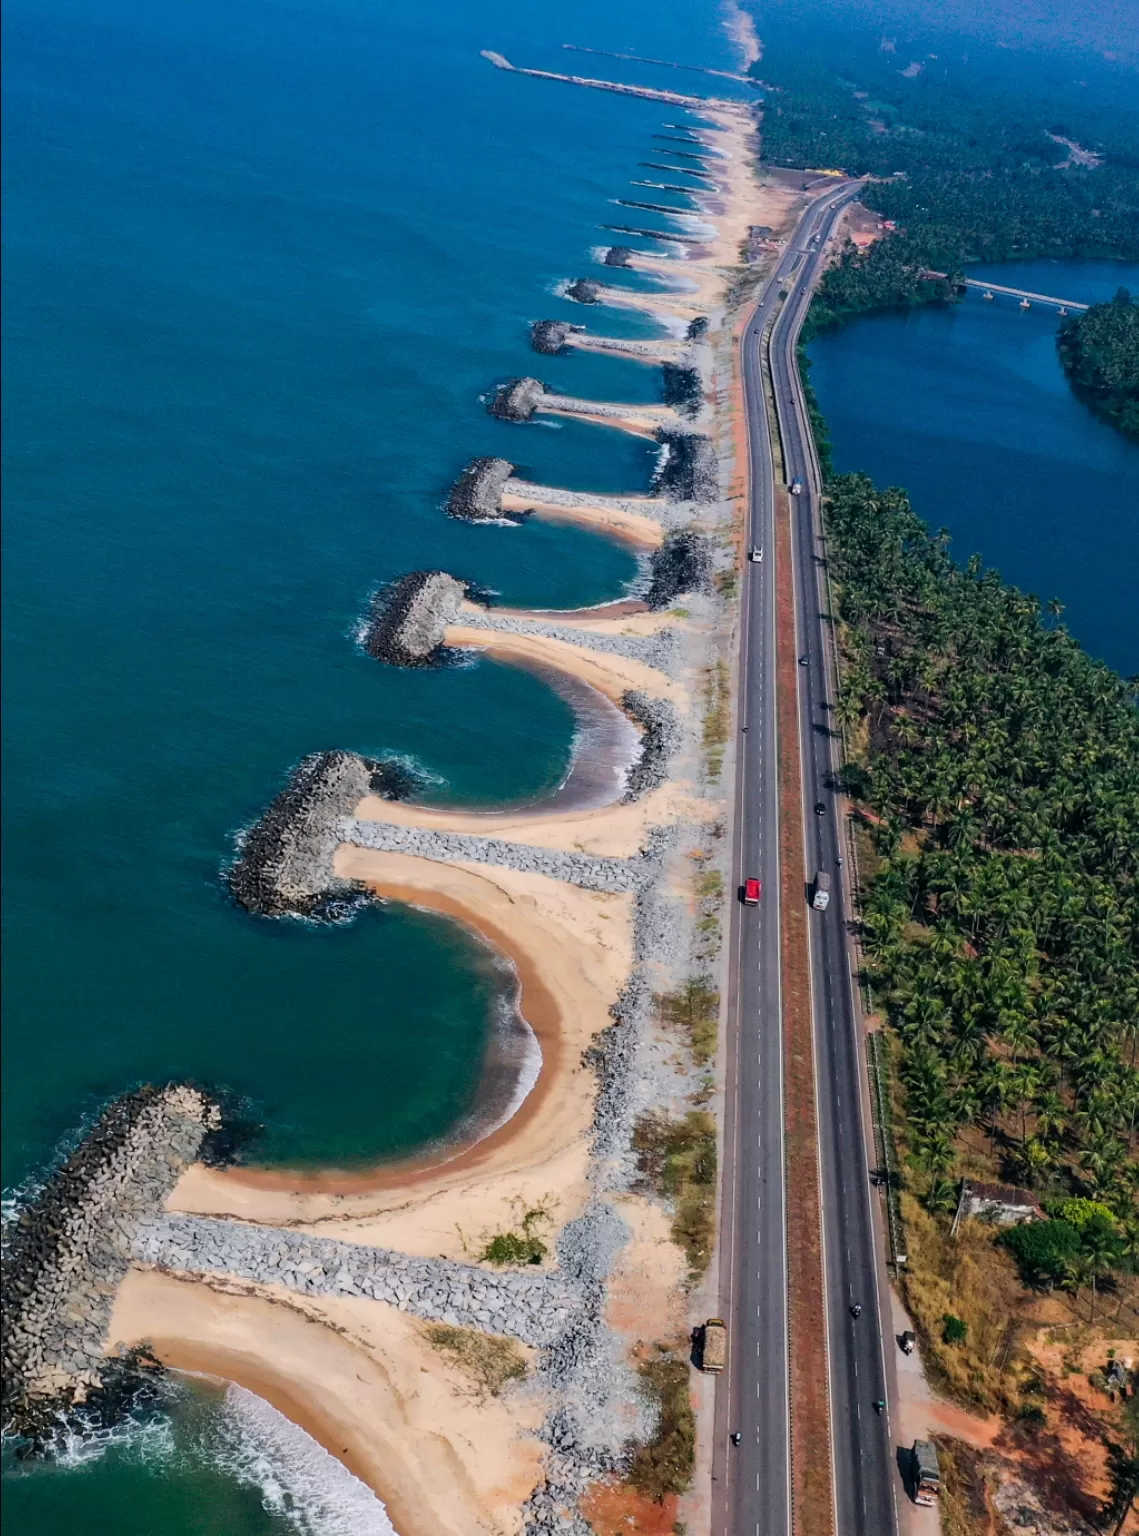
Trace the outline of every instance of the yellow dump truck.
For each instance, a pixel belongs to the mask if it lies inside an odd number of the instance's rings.
[[[723,1372],[726,1362],[727,1335],[724,1320],[717,1318],[711,1318],[704,1324],[701,1341],[701,1368],[710,1374]]]

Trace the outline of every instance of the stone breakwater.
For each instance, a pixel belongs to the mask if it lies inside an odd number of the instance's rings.
[[[432,664],[442,645],[446,626],[456,618],[466,590],[463,583],[446,573],[437,570],[411,572],[377,593],[373,600],[363,639],[363,648],[376,659],[400,667],[417,667]]]
[[[678,715],[669,701],[654,697],[641,690],[627,690],[622,696],[622,709],[643,728],[640,754],[628,773],[624,798],[626,802],[635,801],[666,782],[671,759],[682,743],[682,728]]]
[[[447,511],[450,516],[469,521],[497,521],[502,519],[501,502],[502,492],[515,467],[504,459],[492,457],[479,457],[471,460],[465,467],[451,489],[447,503]]]
[[[610,893],[634,891],[643,872],[640,860],[547,849],[497,838],[360,819],[345,819],[340,826],[339,840],[379,851],[402,853],[444,863],[470,863],[501,866],[541,875],[586,889]]]
[[[523,480],[510,478],[502,489],[507,494],[532,501],[534,511],[544,506],[564,508],[606,508],[651,518],[665,526],[677,525],[687,520],[688,515],[679,504],[658,498],[628,497],[574,491],[563,488],[545,486]]]
[[[621,268],[628,268],[632,265],[633,250],[627,246],[613,245],[606,250],[603,260],[605,266]]]
[[[551,320],[540,320],[533,323],[531,329],[531,344],[534,351],[547,355],[556,355],[564,350],[567,339],[573,330],[582,328],[572,327],[567,323]]]
[[[562,1333],[581,1300],[576,1287],[559,1274],[493,1271],[451,1261],[408,1256],[392,1250],[317,1237],[299,1231],[192,1216],[162,1214],[136,1230],[132,1254],[137,1262],[167,1271],[198,1276],[221,1275],[264,1285],[277,1285],[306,1296],[355,1296],[379,1300],[420,1318],[510,1336],[532,1346],[548,1346]]]
[[[500,419],[516,423],[528,422],[537,411],[557,412],[618,420],[623,421],[642,412],[659,415],[659,408],[646,408],[559,395],[542,382],[532,377],[525,377],[510,381],[497,389],[488,407],[490,413]]]
[[[593,279],[581,278],[569,283],[565,289],[565,297],[579,303],[586,304],[596,304],[600,302],[602,290],[602,285]]]
[[[355,888],[334,876],[332,862],[339,840],[339,823],[365,796],[373,793],[390,794],[382,763],[340,750],[309,755],[295,768],[285,789],[275,798],[259,820],[241,839],[238,857],[225,878],[234,897],[248,912],[264,916],[321,916],[337,898],[346,899]]]
[[[716,501],[719,493],[718,461],[714,445],[708,436],[685,428],[661,426],[656,433],[657,441],[663,445],[665,452],[656,474],[654,489],[672,500],[704,502]]]
[[[647,635],[601,633],[545,620],[514,617],[491,612],[484,615],[467,615],[464,620],[469,627],[522,635],[540,635],[582,648],[606,654],[619,655],[642,662],[671,675],[677,664],[677,638],[674,631],[666,629]]]
[[[531,377],[520,377],[507,382],[497,388],[488,406],[489,413],[500,419],[513,422],[529,421],[547,393],[547,386],[538,379]]]
[[[711,540],[706,536],[689,528],[668,534],[659,550],[654,552],[650,564],[650,581],[645,597],[646,604],[655,611],[667,608],[681,595],[699,592],[708,593],[712,587],[713,561]]]
[[[206,1136],[221,1125],[217,1103],[196,1088],[172,1083],[164,1088],[146,1087],[116,1100],[13,1224],[3,1262],[3,1416],[5,1429],[38,1442],[48,1437],[60,1417],[83,1404],[107,1385],[109,1364],[102,1348],[116,1292],[131,1262],[133,1242],[141,1224],[158,1213],[184,1169],[200,1156]]]

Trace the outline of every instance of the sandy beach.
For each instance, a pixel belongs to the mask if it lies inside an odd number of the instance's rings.
[[[474,1393],[461,1373],[425,1341],[423,1328],[398,1310],[376,1301],[353,1299],[315,1303],[282,1290],[184,1281],[156,1272],[135,1270],[121,1286],[111,1324],[111,1343],[124,1346],[145,1340],[164,1363],[177,1370],[238,1383],[263,1398],[312,1435],[382,1499],[399,1536],[503,1536],[520,1528],[522,1504],[539,1475],[540,1446],[530,1433],[542,1419],[540,1397],[508,1409],[498,1399]]]

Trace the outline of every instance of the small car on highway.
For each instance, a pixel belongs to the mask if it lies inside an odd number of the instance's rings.
[[[761,563],[763,559],[763,552],[762,547],[752,547],[749,553],[749,560],[753,563]]]
[[[761,897],[762,887],[760,880],[754,877],[750,877],[745,880],[742,890],[741,897],[743,904],[753,906],[758,905]]]
[[[826,806],[824,802],[820,801],[815,803],[814,810],[816,815],[821,816],[826,813]]]

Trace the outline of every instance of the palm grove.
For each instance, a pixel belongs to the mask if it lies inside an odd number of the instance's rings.
[[[849,766],[850,787],[869,812],[878,863],[864,898],[863,944],[871,975],[904,1048],[901,1064],[911,1145],[931,1207],[952,1205],[959,1133],[982,1126],[1006,1171],[1056,1200],[1092,1195],[1108,1217],[1091,1229],[1099,1274],[1134,1257],[1139,1103],[1139,721],[1127,683],[1093,660],[1027,596],[972,559],[963,570],[949,558],[945,535],[931,536],[900,490],[878,491],[865,476],[840,476],[830,482],[828,516],[847,663],[837,717],[865,748]]]

